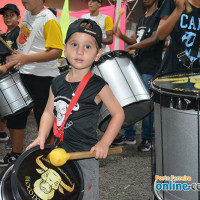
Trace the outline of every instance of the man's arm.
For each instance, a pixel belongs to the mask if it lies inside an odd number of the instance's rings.
[[[108,45],[113,43],[113,34],[112,29],[111,31],[107,31],[106,34],[107,37],[106,38],[102,38],[102,43]]]

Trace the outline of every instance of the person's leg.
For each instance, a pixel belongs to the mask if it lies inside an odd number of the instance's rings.
[[[14,153],[21,154],[23,152],[24,136],[25,130],[23,129],[9,129],[10,133],[12,146],[12,150]]]
[[[32,92],[35,98],[33,99],[35,99],[33,111],[34,111],[34,114],[38,128],[39,130],[40,122],[41,118],[46,106],[48,99],[50,86],[52,81],[53,77],[35,77],[36,81],[37,80],[35,85],[39,84],[37,88],[36,86],[37,89],[33,89],[35,90]],[[54,140],[53,129],[52,129],[45,143],[46,144],[54,144]],[[41,86],[39,88],[39,85],[43,85]]]
[[[154,135],[153,125],[154,117],[154,112],[152,111],[151,113],[142,120],[142,130],[141,135],[142,141],[140,145],[138,146],[138,150],[141,151],[148,151],[150,150],[152,145],[151,144],[151,140]],[[145,74],[143,74],[141,75],[145,85],[149,90],[150,85],[149,84],[151,80],[153,77],[153,75]],[[149,91],[150,93],[152,92],[150,91]]]
[[[83,199],[81,200],[98,200],[99,198],[99,161],[94,158],[90,159],[79,160],[77,161],[81,168],[81,170],[83,174],[84,182],[84,190]]]
[[[24,137],[24,130],[26,126],[27,118],[31,110],[31,108],[29,108],[29,109],[7,120],[7,127],[9,130],[12,143],[12,152],[7,154],[4,158],[0,160],[0,166],[3,167],[7,166],[10,163],[16,160],[23,151]]]
[[[134,125],[129,126],[131,127],[124,128],[124,135],[122,135],[115,139],[112,144],[115,145],[131,144],[136,144],[136,138],[135,140],[136,133]]]
[[[136,134],[135,127],[136,126],[132,125],[126,128],[124,128],[124,135],[127,139],[131,139],[135,138]]]
[[[6,129],[6,120],[0,119],[0,142],[4,142],[8,140],[10,138],[7,136]]]

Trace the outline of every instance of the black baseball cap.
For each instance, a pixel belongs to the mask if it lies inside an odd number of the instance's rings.
[[[97,24],[96,22],[90,19],[89,19],[81,18],[83,19],[79,19],[70,24],[68,29],[65,41],[66,44],[71,35],[77,32],[85,33],[90,35],[94,37],[96,40],[100,48],[101,48],[102,38],[102,33],[101,29]],[[90,27],[86,26],[89,24],[92,26]]]
[[[7,4],[2,8],[0,10],[0,14],[3,15],[6,10],[11,10],[15,12],[19,17],[20,13],[20,12],[18,8],[15,4]]]

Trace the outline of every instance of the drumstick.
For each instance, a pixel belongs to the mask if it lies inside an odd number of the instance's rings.
[[[188,1],[186,1],[185,8],[187,14],[190,14],[192,12],[192,8]]]
[[[83,159],[87,158],[91,158],[95,157],[96,153],[96,152],[91,153],[93,154],[89,154],[89,151],[84,151],[86,152],[75,152],[69,153],[69,160]],[[122,153],[122,147],[115,147],[117,148],[112,148],[108,150],[108,155],[110,155]]]
[[[122,8],[121,7],[118,13],[119,14],[117,19],[116,26],[117,27],[119,23],[119,21],[124,12],[124,9]]]
[[[74,152],[68,153],[62,148],[55,148],[47,155],[47,159],[49,160],[51,164],[58,167],[64,165],[67,161],[68,160],[76,160],[81,159],[94,158],[96,154],[96,152],[94,152],[91,154],[90,155],[89,151],[78,152]],[[108,155],[118,154],[122,152],[122,147],[115,147],[117,148],[112,148],[108,150]]]
[[[14,50],[4,41],[6,40],[2,40],[4,39],[0,36],[0,40],[13,54],[14,52]]]

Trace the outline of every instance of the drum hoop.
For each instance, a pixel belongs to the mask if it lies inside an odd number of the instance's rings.
[[[190,70],[192,69],[186,70],[177,70],[172,73],[173,72],[169,72],[160,74],[152,79],[151,81],[150,88],[154,91],[152,92],[159,93],[161,95],[165,94],[168,95],[176,97],[187,98],[199,99],[200,97],[200,91],[197,93],[183,92],[170,89],[163,88],[158,86],[154,84],[154,80],[157,78],[167,75],[172,75],[178,73],[186,73],[187,71],[189,72],[193,72],[198,70],[199,72],[200,68],[193,68],[195,69]],[[180,96],[181,95],[183,96]]]
[[[19,72],[19,70],[17,69],[11,68],[13,69],[11,69],[5,73],[0,75],[0,82],[4,79],[11,75],[12,74],[17,73],[15,72]]]
[[[98,65],[105,62],[106,61],[112,59],[116,57],[127,56],[129,57],[130,56],[128,52],[120,50],[116,50],[114,51],[110,51],[105,53],[100,57],[99,61],[96,62],[97,66]]]
[[[15,161],[13,169],[13,172],[11,176],[11,187],[13,191],[12,191],[14,195],[15,200],[22,200],[18,190],[17,184],[17,180],[16,177],[14,177],[18,172],[20,165],[24,160],[25,158],[35,151],[40,150],[40,146],[39,145],[34,147],[30,149],[29,149],[19,156],[22,158],[20,160],[18,159]],[[84,188],[84,180],[82,172],[80,167],[76,161],[73,161],[73,162],[76,166],[78,169],[78,174],[80,175],[81,181],[81,186]],[[80,192],[80,193],[77,200],[82,200],[82,198],[84,193],[84,189],[82,189]],[[46,145],[45,144],[44,149],[52,149],[56,147],[53,145]],[[30,199],[31,200],[32,200],[31,196]]]

